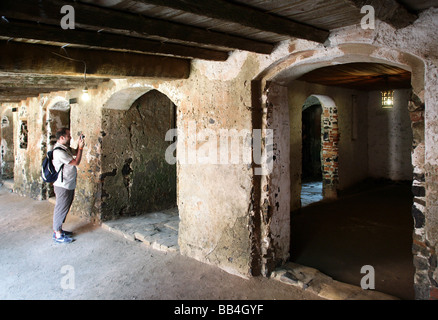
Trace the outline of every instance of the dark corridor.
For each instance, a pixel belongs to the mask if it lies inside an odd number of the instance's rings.
[[[321,117],[322,109],[321,105],[313,105],[302,111],[302,181],[322,181],[321,158]]]
[[[412,200],[411,186],[410,182],[403,183],[372,181],[368,181],[347,191],[336,201],[322,201],[303,208],[291,214],[291,261],[317,269],[336,280],[358,286],[364,274],[359,273],[363,265],[373,265],[375,272],[375,290],[396,296],[402,299],[414,299],[414,291],[413,287],[414,277],[413,257],[411,251],[412,243],[413,221],[411,214]]]

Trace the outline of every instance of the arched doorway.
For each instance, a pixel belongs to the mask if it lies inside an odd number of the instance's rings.
[[[339,138],[337,109],[335,103],[330,97],[321,95],[311,95],[305,101],[302,108],[302,148],[301,193],[301,207],[324,199],[334,199],[337,197],[338,173],[338,144]]]
[[[255,117],[254,126],[258,128],[275,130],[285,126],[284,107],[290,104],[296,95],[288,93],[288,86],[298,78],[308,72],[325,66],[355,62],[387,63],[412,72],[412,97],[410,103],[415,104],[408,111],[422,110],[422,103],[419,96],[424,87],[424,64],[419,60],[407,54],[401,53],[395,56],[384,55],[386,48],[380,48],[365,44],[360,46],[364,50],[359,50],[356,45],[342,45],[343,55],[339,55],[335,48],[323,52],[318,50],[299,52],[293,54],[288,58],[284,59],[272,68],[265,71],[253,83],[253,89],[261,102],[259,107],[266,108],[265,116],[260,119]],[[296,166],[296,159],[302,159],[295,140],[289,143],[290,149],[290,156],[287,160],[284,155],[288,150],[282,148],[284,137],[274,134],[274,144],[273,169],[266,176],[259,179],[254,179],[256,186],[260,188],[260,228],[265,240],[260,242],[260,252],[266,253],[261,260],[261,269],[263,274],[268,274],[277,266],[289,259],[290,237],[290,230],[285,225],[290,222],[290,211],[300,207],[296,200],[297,196],[296,190],[300,188],[299,173],[301,166]],[[415,172],[423,172],[424,156],[424,133],[418,130],[414,137],[412,145],[412,164]],[[300,127],[301,119],[297,122],[297,113],[293,111],[295,107],[292,102],[292,108],[289,112],[291,134],[287,137],[299,139],[301,144],[301,132],[296,133],[292,132]],[[366,165],[361,165],[360,159],[356,160],[342,157],[344,166],[349,161],[356,166],[349,171],[358,176]],[[413,214],[420,208],[414,203],[424,201],[425,193],[414,195]],[[339,127],[341,139],[346,139],[345,133],[356,130],[344,125],[343,132]],[[424,187],[424,180],[416,179],[417,174],[414,174],[414,180],[411,184]],[[302,113],[302,104],[305,99],[300,98],[300,104],[296,107]],[[414,125],[424,127],[424,121],[420,119]],[[354,100],[351,95],[345,95],[345,102]],[[304,91],[298,95],[308,97],[310,92]],[[342,184],[350,178],[343,173],[345,180],[341,180]],[[279,200],[290,198],[290,204]],[[291,185],[290,189],[286,188],[288,178]],[[359,151],[367,147],[357,147]],[[254,96],[252,101],[259,101]],[[341,111],[345,111],[347,107],[343,107]],[[357,139],[356,133],[352,139]],[[373,55],[378,50],[379,54]],[[408,231],[412,234],[412,228]]]
[[[46,132],[46,146],[47,151],[52,150],[57,141],[56,137],[56,133],[59,129],[64,128],[70,128],[70,122],[71,124],[70,115],[71,107],[68,101],[61,97],[56,97],[50,103],[47,109]],[[45,183],[43,181],[43,193],[47,199],[55,197],[54,189],[53,184]]]
[[[323,196],[322,187],[323,183],[322,174],[322,164],[321,153],[322,149],[321,128],[321,120],[322,108],[319,101],[311,101],[312,96],[307,99],[303,106],[302,117],[302,163],[301,186],[301,207],[304,207],[322,200]]]
[[[168,97],[158,91],[147,88],[128,88],[115,93],[108,101],[102,112],[102,171],[101,178],[102,198],[101,221],[116,219],[120,217],[136,215],[177,207],[177,189],[176,166],[166,162],[165,155],[166,150],[172,142],[165,141],[165,136],[167,131],[176,127],[176,106]]]
[[[64,127],[70,128],[70,105],[68,101],[64,99],[56,99],[48,108],[48,115],[47,124],[48,122],[47,131],[47,136],[48,140],[47,143],[50,149],[52,149],[56,142],[56,131]]]
[[[321,157],[322,141],[321,137],[322,133],[321,119],[322,113],[322,108],[318,98],[311,96],[303,103],[302,116],[302,183],[309,182],[322,182],[322,161]]]

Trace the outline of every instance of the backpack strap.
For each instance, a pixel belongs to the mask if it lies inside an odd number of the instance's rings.
[[[63,163],[58,171],[58,173],[61,172],[61,182],[63,182],[63,171],[64,163]],[[54,155],[53,151],[57,150],[61,150],[65,152],[66,152],[65,149],[64,149],[60,147],[56,147],[52,150],[52,154]]]

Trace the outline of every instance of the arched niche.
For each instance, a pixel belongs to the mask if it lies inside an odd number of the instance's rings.
[[[120,110],[128,110],[132,105],[135,101],[143,95],[152,90],[154,88],[146,87],[131,87],[122,89],[111,95],[111,96],[103,106],[103,108],[107,109]]]
[[[171,142],[165,140],[166,132],[176,127],[176,106],[168,96],[158,91],[148,87],[124,88],[112,94],[102,109],[101,176],[102,202],[101,217],[102,221],[114,219],[124,216],[138,215],[177,207],[177,190],[176,165],[167,163],[164,155]]]

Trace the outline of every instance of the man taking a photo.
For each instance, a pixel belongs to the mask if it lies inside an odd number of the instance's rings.
[[[72,233],[67,231],[62,230],[62,226],[70,209],[71,205],[73,201],[75,192],[77,175],[77,167],[81,161],[83,149],[85,144],[83,135],[80,136],[77,149],[72,149],[70,146],[71,139],[70,130],[67,128],[62,128],[56,132],[57,142],[54,147],[53,156],[53,165],[57,171],[61,170],[54,184],[54,189],[56,200],[53,217],[53,228],[54,232],[53,237],[54,241],[58,243],[69,243],[73,241],[71,237]]]

